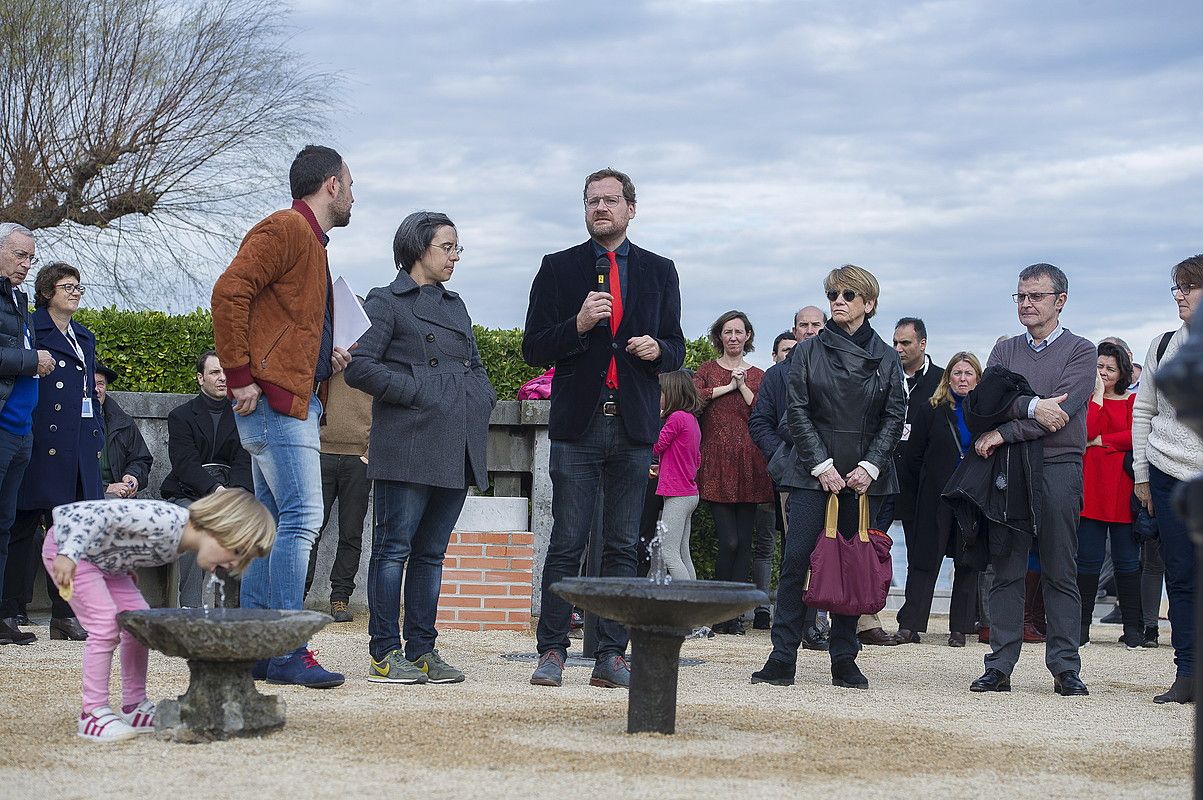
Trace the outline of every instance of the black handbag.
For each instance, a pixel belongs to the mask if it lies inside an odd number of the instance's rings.
[[[1138,502],[1134,503],[1139,507],[1135,510],[1133,524],[1133,534],[1138,543],[1142,544],[1157,540],[1159,536],[1158,524],[1156,518],[1149,513],[1142,504]]]

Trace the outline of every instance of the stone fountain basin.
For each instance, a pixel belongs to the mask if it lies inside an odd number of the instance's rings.
[[[769,602],[766,593],[747,583],[717,581],[683,580],[660,585],[646,578],[590,577],[572,577],[560,580],[550,587],[553,592],[588,611],[631,627],[692,630],[697,627],[731,619],[756,606]]]
[[[118,623],[144,645],[171,656],[200,661],[221,661],[242,662],[264,659],[290,652],[309,640],[311,636],[333,620],[330,616],[315,611],[287,611],[264,609],[223,608],[209,609],[163,609],[121,612],[117,617]]]

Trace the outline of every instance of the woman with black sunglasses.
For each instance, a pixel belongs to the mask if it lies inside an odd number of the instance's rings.
[[[828,493],[840,495],[838,530],[846,537],[856,534],[859,496],[869,495],[869,518],[874,520],[884,496],[899,492],[891,455],[901,435],[906,405],[902,367],[897,353],[877,335],[868,322],[878,308],[879,285],[873,274],[852,264],[831,271],[823,282],[830,304],[830,318],[818,335],[796,345],[790,359],[789,396],[786,418],[790,446],[775,456],[769,470],[782,488],[789,491],[789,519],[771,635],[774,648],[764,667],[752,675],[752,683],[793,684],[797,652],[803,634],[805,609],[802,599],[810,558],[823,525]],[[857,616],[832,614],[829,647],[833,685],[848,688],[868,688],[868,680],[854,663],[860,646],[856,634]]]

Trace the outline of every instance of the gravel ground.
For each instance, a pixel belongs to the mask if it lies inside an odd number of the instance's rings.
[[[863,798],[942,797],[1188,797],[1193,706],[1156,706],[1150,700],[1173,676],[1170,648],[1130,652],[1113,643],[1092,644],[1082,651],[1090,698],[1056,697],[1038,647],[1026,647],[1009,695],[973,695],[966,688],[981,671],[985,644],[952,650],[936,632],[919,645],[865,649],[858,662],[872,683],[869,692],[832,688],[826,654],[803,652],[795,687],[751,686],[747,676],[762,665],[770,647],[766,631],[686,643],[683,653],[705,661],[681,670],[677,736],[625,735],[626,693],[588,687],[588,668],[570,667],[560,690],[528,685],[532,663],[503,660],[500,654],[535,650],[528,634],[447,632],[440,637],[441,654],[469,674],[466,683],[448,686],[382,686],[366,682],[366,627],[362,613],[355,623],[330,626],[312,642],[323,664],[349,673],[347,685],[326,691],[260,685],[261,690],[286,697],[288,725],[272,736],[190,746],[147,738],[111,745],[96,745],[76,738],[81,643],[40,641],[29,647],[0,647],[0,798],[75,798],[195,796],[199,787],[223,797],[368,797],[401,793],[429,798],[609,794],[632,798],[763,797]],[[175,696],[187,686],[186,662],[151,652],[150,697]],[[1095,625],[1098,641],[1114,642],[1119,626]],[[944,630],[946,621],[933,618],[932,631]]]

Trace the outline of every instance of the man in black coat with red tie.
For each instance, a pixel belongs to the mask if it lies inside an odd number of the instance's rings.
[[[636,212],[635,187],[627,175],[608,168],[587,176],[584,189],[585,221],[591,240],[572,248],[545,256],[531,289],[523,342],[523,358],[533,366],[554,365],[550,419],[553,530],[543,571],[540,621],[537,631],[539,662],[530,683],[559,687],[567,651],[571,605],[548,589],[560,578],[576,575],[587,543],[599,486],[605,499],[602,525],[603,547],[601,575],[619,577],[636,575],[638,529],[653,444],[659,433],[659,374],[680,369],[684,359],[684,339],[680,326],[679,280],[673,262],[630,243],[625,233]],[[630,673],[624,657],[628,639],[625,629],[613,621],[601,620],[592,686],[628,687]]]

